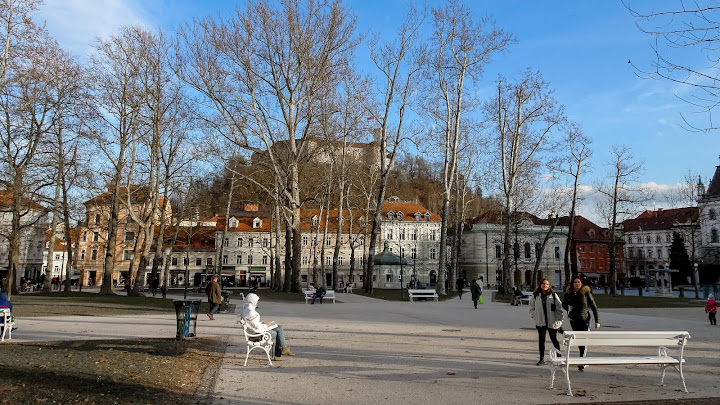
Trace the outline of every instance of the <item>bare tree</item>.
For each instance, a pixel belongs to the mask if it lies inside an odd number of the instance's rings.
[[[559,154],[556,160],[551,163],[555,171],[563,174],[569,176],[572,182],[571,196],[570,201],[568,232],[564,254],[564,276],[566,287],[571,278],[570,250],[573,242],[573,231],[575,222],[576,210],[578,199],[578,188],[580,184],[580,177],[585,174],[590,170],[590,158],[592,157],[591,140],[583,134],[581,128],[575,125],[570,125],[566,133],[566,137],[562,143],[564,152]]]
[[[642,172],[643,162],[636,160],[635,155],[629,147],[623,146],[615,146],[610,149],[611,159],[607,164],[609,168],[608,178],[611,182],[599,186],[598,191],[604,198],[599,208],[608,222],[609,230],[609,249],[612,295],[617,296],[617,281],[618,265],[617,258],[619,242],[617,228],[622,221],[635,212],[639,204],[647,200],[648,196],[647,190],[633,184],[639,177]]]
[[[216,130],[247,152],[265,154],[275,177],[286,183],[282,190],[287,204],[284,209],[289,217],[290,235],[288,241],[292,243],[291,291],[299,291],[299,274],[301,262],[301,226],[300,209],[302,204],[299,175],[309,142],[304,142],[313,136],[320,111],[318,102],[339,79],[357,42],[354,37],[355,19],[337,2],[306,0],[284,0],[277,4],[265,0],[250,3],[243,9],[238,8],[235,16],[226,20],[203,19],[188,27],[181,33],[185,50],[184,79],[201,94],[208,111],[215,111]]]
[[[370,231],[369,240],[366,239],[368,250],[364,284],[364,289],[371,295],[373,290],[374,256],[377,236],[382,219],[382,209],[389,175],[400,143],[403,139],[406,110],[408,106],[416,75],[420,72],[422,62],[420,53],[416,46],[424,17],[414,6],[410,5],[405,21],[397,28],[397,41],[381,44],[377,35],[371,42],[370,47],[371,58],[380,75],[379,85],[382,96],[377,112],[373,106],[368,106],[371,117],[380,126],[375,131],[377,152],[380,164],[378,169],[380,174],[378,179],[372,226]]]
[[[442,133],[444,150],[442,177],[443,184],[442,223],[440,237],[440,245],[437,289],[439,294],[445,295],[447,231],[452,186],[455,182],[458,162],[458,151],[465,121],[466,112],[472,110],[473,101],[464,99],[466,89],[479,80],[486,65],[494,54],[503,50],[514,41],[512,36],[496,28],[493,21],[487,18],[479,20],[474,19],[468,7],[456,0],[449,0],[444,7],[432,9],[434,31],[432,36],[427,76],[433,79],[429,89],[437,99],[428,105],[437,105],[434,118]]]
[[[565,120],[563,109],[554,99],[548,85],[537,72],[527,70],[516,83],[508,83],[501,75],[497,84],[497,96],[485,106],[488,120],[492,123],[495,136],[494,144],[494,153],[502,172],[501,187],[504,200],[504,218],[505,223],[504,240],[504,254],[502,274],[505,289],[512,287],[511,278],[511,248],[512,222],[517,209],[517,200],[521,186],[519,179],[529,172],[541,153],[551,145],[551,138],[555,131]]]
[[[643,32],[651,36],[654,41],[653,48],[655,56],[649,69],[639,68],[629,61],[636,69],[640,77],[663,80],[684,85],[691,91],[689,96],[678,96],[707,117],[707,122],[700,125],[691,122],[690,118],[682,115],[684,122],[688,128],[707,132],[718,128],[714,118],[714,113],[720,102],[720,92],[717,49],[720,38],[717,33],[720,22],[720,7],[716,2],[708,0],[680,0],[676,6],[664,6],[641,9],[632,7],[629,1],[623,1],[633,17],[637,19],[636,25]]]

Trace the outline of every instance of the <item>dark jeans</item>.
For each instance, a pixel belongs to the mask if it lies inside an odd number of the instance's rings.
[[[459,299],[460,298],[461,300],[463,292],[462,288],[458,288]]]
[[[320,299],[320,304],[322,304],[323,299],[324,295],[316,295],[314,294],[312,299],[311,304],[315,304],[314,303],[317,297],[318,298]]]
[[[589,320],[586,321],[582,320],[570,320],[571,327],[573,331],[588,331],[589,329]],[[584,357],[585,351],[585,346],[579,346],[580,357]]]
[[[477,309],[478,304],[478,300],[476,298],[474,301],[473,299],[473,304],[475,309]]]
[[[209,312],[211,315],[217,313],[221,304],[217,303],[210,302],[209,305],[210,305],[210,309]]]
[[[711,325],[716,325],[716,313],[710,312],[709,314],[708,312],[709,318]]]
[[[538,332],[539,346],[540,359],[544,359],[545,349],[545,342],[546,330],[550,337],[552,343],[554,347],[558,350],[560,350],[559,342],[557,339],[557,334],[558,330],[546,327],[536,326]]]

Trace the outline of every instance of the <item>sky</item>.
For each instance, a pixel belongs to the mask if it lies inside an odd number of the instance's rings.
[[[507,52],[493,59],[475,90],[480,95],[489,94],[499,73],[511,79],[527,68],[539,71],[555,91],[555,98],[564,105],[569,119],[580,125],[594,143],[593,170],[584,180],[588,187],[608,176],[609,149],[614,145],[629,145],[638,160],[644,161],[644,170],[639,182],[659,191],[675,187],[689,171],[701,176],[706,185],[720,162],[720,138],[716,132],[690,132],[683,124],[682,114],[701,123],[707,116],[699,114],[680,97],[686,97],[691,89],[681,85],[639,77],[628,61],[641,68],[649,67],[653,57],[652,38],[638,29],[631,14],[619,0],[565,1],[474,0],[466,2],[478,18],[487,16],[495,20],[498,27],[514,35],[517,41]],[[88,54],[97,38],[111,35],[124,25],[139,24],[173,30],[183,23],[208,15],[228,15],[244,1],[217,0],[46,0],[38,17],[46,22],[49,31],[63,47],[81,58]],[[404,17],[408,2],[404,0],[347,0],[343,3],[356,14],[360,32],[372,31],[389,38]],[[678,0],[629,0],[630,6],[644,9],[676,8]],[[361,61],[368,56],[364,43],[358,53],[360,68],[366,66],[371,75],[370,65]],[[646,208],[663,207],[666,203],[658,198]],[[590,204],[587,200],[582,206],[586,216],[592,217]],[[425,3],[432,8],[443,5],[441,0],[429,0]]]

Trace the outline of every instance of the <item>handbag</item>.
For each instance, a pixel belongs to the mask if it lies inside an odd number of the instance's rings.
[[[479,296],[478,301],[479,304],[483,304],[484,302],[484,301],[482,296]]]

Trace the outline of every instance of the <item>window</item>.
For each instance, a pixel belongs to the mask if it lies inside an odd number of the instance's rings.
[[[332,263],[331,259],[333,259],[329,256],[326,256],[325,259],[325,264],[326,266],[330,266]]]
[[[344,245],[345,241],[344,240],[344,236],[340,236],[340,245]]]
[[[263,247],[267,248],[269,246],[269,242],[268,238],[263,238]]]
[[[187,267],[189,264],[189,258],[187,257],[183,257],[183,266]]]
[[[393,239],[393,235],[392,230],[388,230],[386,239],[388,240],[392,240]]]
[[[638,248],[637,253],[638,258],[643,258],[643,252],[640,248],[639,250]]]
[[[344,264],[344,260],[343,256],[339,256],[338,259],[338,265],[342,266]]]
[[[591,259],[590,262],[590,269],[594,269],[595,268],[595,264],[594,260]]]
[[[412,247],[414,248],[411,248],[411,259],[414,261],[416,258],[416,248]]]
[[[663,256],[663,254],[662,249],[657,249],[657,256],[658,258],[662,258]]]
[[[332,244],[332,240],[331,236],[327,236],[325,242],[326,246],[331,246]]]
[[[209,256],[206,260],[206,265],[208,266],[212,266],[213,264],[213,259],[210,257]]]
[[[540,243],[536,243],[535,246],[535,252],[536,256],[539,254],[541,247]]]
[[[97,260],[98,256],[98,251],[97,249],[93,249],[92,251],[91,249],[91,260]]]
[[[100,222],[100,218],[101,218],[100,214],[95,214],[94,220],[95,224],[99,224]]]
[[[123,260],[132,260],[133,256],[133,251],[129,249],[123,251]]]
[[[629,257],[632,257],[630,258],[634,257],[634,251],[631,249],[629,249],[628,252],[629,253]]]
[[[306,256],[302,256],[302,265],[308,265],[308,257]]]
[[[243,239],[241,238],[237,238],[237,247],[242,247],[243,245]]]
[[[709,219],[711,220],[715,220],[716,218],[716,213],[714,209],[710,209],[709,212]]]
[[[531,257],[531,248],[530,244],[526,242],[524,245],[524,256],[526,259]]]
[[[653,251],[650,249],[648,249],[647,254],[648,254],[648,258],[653,258]]]
[[[555,246],[555,259],[560,259],[560,248],[559,246]]]
[[[229,245],[229,238],[225,238],[224,241],[224,247],[228,247]]]
[[[252,255],[248,255],[247,258],[247,263],[248,265],[252,265],[253,264]]]
[[[399,238],[399,240],[403,240],[407,239],[405,237],[406,233],[405,235],[405,229],[400,229]]]
[[[302,244],[303,246],[307,246],[309,241],[309,239],[307,235],[304,235],[302,238]]]
[[[651,243],[651,236],[649,235],[646,236],[646,241],[647,243]]]
[[[411,234],[411,240],[415,241],[416,239],[417,241],[418,233],[417,229],[416,228]]]
[[[580,252],[584,253],[585,251],[585,247],[586,246],[582,245],[580,247]]]
[[[594,245],[590,245],[589,249],[590,253],[593,253],[594,251]]]
[[[499,245],[495,245],[495,257],[499,259],[502,255],[502,247]]]
[[[632,238],[630,235],[627,239],[627,243],[630,244],[632,243]]]
[[[83,232],[82,237],[82,241],[85,242],[87,241],[87,232]]]
[[[520,247],[518,242],[515,242],[513,246],[513,248],[514,258],[517,259],[520,257]]]
[[[173,266],[177,266],[178,262],[178,258],[176,257],[172,257],[171,259],[171,263]]]
[[[228,255],[223,255],[223,259],[222,263],[224,264],[228,264]]]
[[[201,266],[202,264],[202,258],[199,258],[199,257],[195,259],[195,266]]]
[[[437,258],[436,249],[431,247],[429,256],[431,260],[436,260]]]
[[[85,260],[86,251],[84,249],[82,250],[81,251],[81,260]]]
[[[431,241],[435,241],[436,239],[436,230],[435,232],[434,230],[430,232],[430,239]]]
[[[60,254],[55,254],[55,260],[58,261],[60,260]]]
[[[667,234],[666,237],[666,242],[670,242],[670,243],[672,242],[672,238],[670,234]]]
[[[717,229],[713,228],[711,231],[711,242],[713,243],[717,243],[718,241],[718,233]]]
[[[135,232],[130,231],[126,231],[125,234],[125,241],[127,242],[136,240],[135,239]]]
[[[636,243],[639,243],[637,244],[641,243],[641,239],[640,236],[636,236]]]
[[[262,260],[262,264],[267,265],[268,263],[268,257],[267,255],[263,255]]]
[[[655,241],[656,243],[660,243],[661,241],[661,237],[660,235],[656,235]]]
[[[237,255],[236,258],[236,264],[242,264],[242,257],[241,255]]]
[[[95,231],[94,233],[93,231],[93,241],[95,241],[95,242],[99,241],[99,232]]]
[[[391,283],[393,280],[393,275],[389,270],[388,273],[386,275],[386,282]]]
[[[248,241],[248,247],[253,247],[254,243],[254,239],[253,238],[249,238]]]
[[[359,265],[362,266],[364,265],[364,256],[360,256],[359,259]]]

